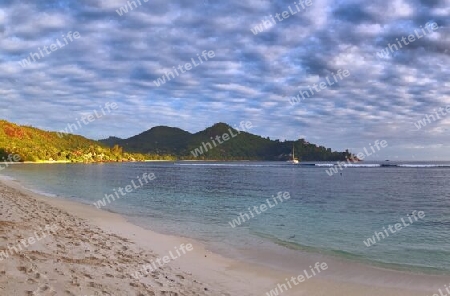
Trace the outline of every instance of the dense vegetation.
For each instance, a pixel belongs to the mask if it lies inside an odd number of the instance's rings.
[[[81,136],[67,134],[61,137],[55,132],[49,132],[27,126],[19,126],[0,119],[0,161],[7,160],[10,154],[20,156],[21,161],[57,161],[80,162],[97,162],[120,161],[128,161],[150,159],[152,156],[145,156],[141,154],[132,154],[124,152],[120,146],[114,144],[111,148],[99,142],[87,139]]]
[[[68,134],[60,136],[55,132],[44,131],[30,126],[20,126],[0,119],[0,161],[7,159],[8,155],[19,155],[22,161],[35,161],[96,162],[123,161],[161,160],[286,160],[291,157],[292,147],[295,146],[295,156],[302,160],[329,161],[344,160],[352,155],[348,152],[334,152],[324,147],[311,144],[302,139],[294,141],[286,141],[272,140],[245,132],[240,133],[226,124],[219,123],[195,134],[176,128],[162,126],[156,127],[128,139],[121,139],[113,137],[99,141],[90,140],[80,136]],[[214,147],[211,139],[226,133],[230,135],[230,139]],[[191,153],[200,147],[204,147],[208,143],[213,147],[195,155]],[[231,133],[237,136],[231,138]]]
[[[142,153],[175,155],[178,158],[184,160],[285,160],[290,159],[293,145],[295,150],[295,156],[304,161],[335,161],[353,157],[348,151],[342,152],[334,152],[329,148],[308,143],[303,139],[282,142],[244,132],[207,151],[203,150],[203,154],[193,155],[191,151],[193,151],[204,143],[208,142],[212,144],[211,136],[213,139],[218,135],[222,135],[226,133],[230,134],[229,128],[236,135],[237,131],[226,124],[222,123],[218,123],[213,126],[194,134],[188,132],[180,129],[163,126],[155,127],[143,133],[128,139],[109,138],[101,141],[111,147],[118,144],[128,151]]]

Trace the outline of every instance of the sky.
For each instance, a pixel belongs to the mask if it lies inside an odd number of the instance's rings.
[[[20,124],[57,131],[75,123],[82,117],[105,108],[107,103],[117,103],[117,108],[82,126],[76,133],[94,139],[116,136],[127,138],[159,125],[179,127],[190,132],[197,132],[218,122],[237,125],[242,121],[250,121],[254,127],[249,132],[273,139],[302,139],[340,151],[348,149],[354,153],[362,152],[376,141],[385,140],[389,145],[366,159],[417,160],[450,160],[450,113],[444,112],[450,104],[450,0],[380,0],[374,1],[330,0],[291,1],[239,0],[176,0],[135,0],[136,5],[123,0],[82,0],[72,1],[0,0],[0,118]],[[176,76],[158,85],[154,82],[170,71]],[[310,96],[293,101],[300,91],[309,92]],[[419,127],[417,122],[427,115],[429,120]],[[23,59],[29,59],[30,64],[23,64]]]

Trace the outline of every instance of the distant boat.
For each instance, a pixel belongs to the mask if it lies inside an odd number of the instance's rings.
[[[389,162],[391,161],[389,160],[385,160],[385,162],[383,163],[381,163],[381,167],[397,167],[397,165]]]
[[[294,146],[293,144],[292,153],[292,159],[287,161],[287,163],[292,164],[298,164],[299,162],[299,160],[295,158]]]

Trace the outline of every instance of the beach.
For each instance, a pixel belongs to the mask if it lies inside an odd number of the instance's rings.
[[[95,296],[281,296],[450,296],[450,156],[449,152],[450,104],[448,88],[450,0],[420,1],[322,1],[171,1],[126,0],[66,1],[0,1],[0,12],[2,96],[0,122],[0,296]]]
[[[310,254],[303,255],[293,260],[298,266],[290,266],[287,262],[284,269],[274,263],[282,258],[273,257],[274,265],[258,264],[257,258],[271,256],[263,251],[255,255],[255,262],[251,263],[227,258],[207,250],[203,244],[195,240],[156,233],[127,222],[122,216],[69,200],[38,195],[24,188],[17,181],[1,180],[0,192],[0,295],[273,295],[274,289],[286,287],[281,295],[414,295],[434,294],[449,281],[443,276],[416,275],[370,267]],[[150,269],[148,273],[143,272],[143,265]],[[135,277],[136,271],[141,271],[141,277]],[[299,280],[290,280],[294,277]]]

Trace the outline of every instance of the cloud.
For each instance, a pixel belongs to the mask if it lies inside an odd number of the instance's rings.
[[[312,0],[312,6],[276,24],[270,29],[255,36],[250,29],[266,17],[287,11],[294,1],[186,1],[142,1],[139,6],[120,17],[116,11],[128,1],[64,1],[50,0],[43,3],[5,1],[0,4],[0,95],[0,117],[15,122],[53,130],[58,130],[109,101],[118,103],[119,108],[108,116],[83,128],[80,133],[93,139],[110,136],[130,137],[156,125],[177,126],[194,133],[218,121],[234,124],[249,119],[255,126],[252,132],[273,138],[292,139],[303,137],[312,142],[336,149],[352,148],[357,151],[378,139],[388,139],[390,155],[413,155],[417,158],[448,158],[444,143],[450,139],[448,132],[450,119],[438,121],[419,131],[415,130],[414,123],[437,108],[450,105],[450,91],[448,86],[450,37],[448,0],[380,1],[368,3],[361,0]],[[305,87],[323,81],[339,69],[349,69],[349,77],[294,106],[290,106],[289,99]],[[430,22],[436,22],[440,29],[382,59],[376,53]],[[18,62],[69,32],[79,31],[81,38],[23,68]],[[158,87],[152,82],[167,71],[189,62],[204,50],[214,50],[215,57]]]

